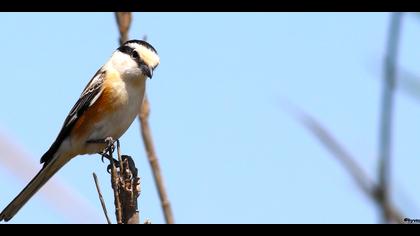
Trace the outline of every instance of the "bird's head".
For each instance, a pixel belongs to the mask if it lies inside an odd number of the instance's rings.
[[[120,71],[120,73],[133,73],[135,74],[140,73],[152,79],[154,69],[159,65],[159,57],[154,47],[145,41],[141,40],[129,40],[122,45],[116,50],[111,59],[111,62],[114,68]]]

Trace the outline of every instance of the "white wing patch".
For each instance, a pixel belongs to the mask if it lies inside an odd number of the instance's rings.
[[[89,107],[93,105],[97,100],[100,96],[101,95],[101,91],[100,93],[96,94],[94,98],[92,98],[92,100],[89,105]]]
[[[101,70],[99,70],[95,75],[90,82],[85,88],[76,104],[75,105],[70,112],[65,122],[65,126],[73,123],[76,119],[80,117],[80,115],[97,100],[101,94],[102,92],[102,86],[104,79],[105,72]]]

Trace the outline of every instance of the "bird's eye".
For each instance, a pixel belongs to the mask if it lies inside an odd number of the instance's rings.
[[[132,56],[134,59],[138,59],[139,57],[139,56],[138,52],[134,51],[133,50]]]

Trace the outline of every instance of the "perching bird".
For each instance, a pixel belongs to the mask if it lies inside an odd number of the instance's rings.
[[[78,155],[99,153],[106,148],[106,143],[94,142],[111,137],[115,140],[120,138],[130,126],[138,113],[144,97],[146,78],[152,78],[153,72],[159,63],[159,57],[156,51],[149,43],[139,40],[131,40],[126,42],[116,50],[108,61],[96,73],[83,91],[80,97],[69,113],[56,139],[49,149],[42,157],[40,161],[44,165],[38,173],[14,200],[0,213],[0,221],[9,221],[52,176],[70,160]]]

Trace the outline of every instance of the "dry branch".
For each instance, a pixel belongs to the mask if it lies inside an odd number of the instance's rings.
[[[77,191],[64,183],[58,178],[52,178],[49,182],[39,194],[45,201],[49,203],[49,207],[55,210],[67,220],[74,223],[81,223],[86,222],[80,218],[80,209],[83,209],[83,213],[85,217],[93,222],[103,222],[102,217],[99,217],[95,208],[84,199],[77,194]],[[0,150],[2,150],[2,157],[0,157],[0,161],[1,169],[8,171],[20,181],[25,183],[31,179],[38,170],[38,162],[31,161],[32,157],[25,152],[21,145],[6,136],[4,133],[0,132]],[[56,193],[62,193],[57,195]]]
[[[114,149],[114,141],[108,142],[108,147],[104,150],[102,156],[110,160],[110,164],[108,168],[111,172],[111,184],[113,189],[114,195],[115,212],[118,225],[119,224],[139,224],[139,213],[137,205],[137,199],[140,194],[140,179],[138,176],[138,172],[134,162],[130,156],[125,155],[121,155],[119,140],[116,139],[118,159],[114,161],[113,155]]]
[[[380,139],[379,146],[379,170],[378,168],[379,185],[377,190],[378,197],[381,203],[385,207],[381,207],[383,222],[386,223],[390,222],[392,214],[386,206],[390,200],[390,190],[391,166],[392,124],[392,119],[394,104],[394,99],[396,79],[396,62],[397,58],[401,27],[402,13],[392,13],[391,18],[390,26],[388,34],[388,39],[385,59],[384,62],[384,80],[381,109],[381,119],[379,139]]]
[[[381,208],[388,213],[391,221],[399,223],[403,223],[403,217],[399,210],[390,202],[383,202],[381,198],[378,194],[379,185],[374,182],[363,170],[355,160],[356,160],[331,134],[328,130],[324,127],[313,117],[289,103],[285,103],[290,113],[298,120],[322,143],[344,167],[354,179],[358,187],[368,196]]]
[[[148,122],[148,118],[150,113],[150,108],[149,103],[147,97],[145,97],[139,116],[143,141],[147,154],[150,165],[153,171],[154,180],[158,190],[159,195],[161,202],[162,209],[164,214],[166,223],[169,224],[173,224],[174,220],[172,211],[167,193],[164,184],[158,160],[153,143],[153,139],[152,139],[150,127]]]
[[[128,41],[128,35],[129,29],[131,24],[132,16],[131,12],[116,12],[115,14],[118,27],[120,35],[119,41],[120,43],[120,45],[127,41]]]
[[[144,101],[139,111],[139,119],[141,126],[141,132],[143,141],[147,154],[150,165],[153,173],[154,179],[158,192],[161,202],[162,209],[164,214],[165,220],[167,224],[174,224],[174,219],[168,196],[163,182],[163,179],[156,154],[150,129],[148,122],[148,118],[150,110],[148,99],[146,95],[144,97]],[[116,12],[115,14],[120,36],[119,40],[121,44],[128,40],[128,33],[132,19],[132,14],[129,12]]]
[[[104,214],[106,218],[108,224],[112,224],[108,215],[104,199],[103,200],[103,196],[100,189],[98,179],[95,173],[93,173],[93,176],[95,184],[98,194]]]

